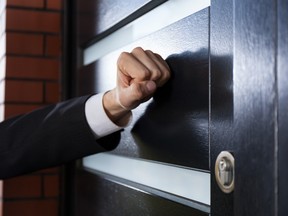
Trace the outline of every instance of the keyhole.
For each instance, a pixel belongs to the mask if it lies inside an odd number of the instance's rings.
[[[226,151],[222,151],[218,156],[215,165],[215,175],[218,185],[223,192],[228,193],[232,192],[234,188],[234,158],[232,154]]]
[[[222,158],[219,163],[219,176],[221,180],[221,183],[225,186],[229,186],[231,183],[233,179],[233,170],[231,169],[231,165],[228,159],[227,161],[227,158]]]

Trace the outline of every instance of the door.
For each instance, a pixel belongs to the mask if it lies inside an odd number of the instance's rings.
[[[287,172],[283,167],[286,161],[287,148],[285,144],[288,140],[285,130],[287,126],[287,88],[285,84],[287,80],[287,64],[283,58],[287,52],[287,27],[284,23],[287,16],[287,3],[281,0],[274,2],[266,0],[259,2],[248,1],[168,0],[141,0],[133,1],[111,0],[74,0],[67,4],[70,14],[68,21],[68,44],[73,44],[72,48],[67,48],[67,70],[74,72],[66,76],[73,82],[66,84],[70,91],[68,97],[107,91],[115,86],[116,78],[116,61],[122,51],[129,51],[138,46],[155,51],[164,57],[172,70],[172,78],[163,88],[159,89],[153,98],[133,111],[133,123],[121,132],[121,136],[111,140],[102,139],[106,143],[118,142],[117,148],[109,152],[90,156],[78,162],[76,166],[71,166],[67,175],[71,183],[66,193],[69,198],[66,207],[67,215],[174,215],[262,215],[284,215],[287,210],[285,206]],[[217,156],[223,151],[231,152],[235,160],[234,174],[235,189],[227,194],[221,190],[216,182],[214,169]]]

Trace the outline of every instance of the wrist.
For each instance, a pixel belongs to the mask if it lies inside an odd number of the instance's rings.
[[[131,116],[131,111],[126,109],[119,103],[117,98],[116,89],[114,89],[105,93],[103,97],[103,106],[105,111],[107,115],[110,119],[112,121],[116,124],[120,126],[124,126],[128,124]]]

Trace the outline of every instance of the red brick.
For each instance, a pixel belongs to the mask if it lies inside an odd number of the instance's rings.
[[[33,176],[25,175],[27,176],[23,176],[10,179],[4,181],[3,195],[4,199],[7,198],[30,198],[41,197],[42,193],[41,188],[41,176]]]
[[[28,7],[39,8],[43,8],[44,6],[44,0],[8,0],[7,3],[8,6],[15,6]]]
[[[22,105],[12,104],[7,104],[6,102],[5,107],[5,118],[7,118],[22,114],[27,113],[31,111],[41,107],[40,105],[28,105],[20,104]]]
[[[48,103],[55,103],[59,102],[60,96],[60,91],[59,84],[57,83],[46,83],[45,90],[45,102]]]
[[[47,197],[58,197],[60,189],[59,191],[60,180],[59,175],[44,176],[44,196]]]
[[[58,200],[54,199],[56,200],[26,200],[18,201],[4,202],[3,211],[3,216],[53,216],[57,216],[59,211],[58,210]]]
[[[18,81],[6,80],[6,87],[5,96],[6,102],[37,102],[39,103],[43,101],[43,85],[41,82],[23,81]]]
[[[42,55],[43,53],[43,37],[42,35],[30,34],[8,33],[6,35],[7,46],[6,49],[7,54],[21,54]]]
[[[60,30],[60,25],[61,21],[60,17],[60,13],[49,12],[37,11],[24,10],[14,9],[7,9],[7,30],[20,30],[25,31],[46,32],[54,32],[58,33]]]
[[[58,60],[41,58],[25,57],[17,57],[7,56],[7,62],[6,67],[7,72],[6,76],[10,78],[33,78],[58,80],[59,76],[60,65],[59,67],[60,61]]]
[[[61,55],[61,37],[59,36],[47,36],[46,39],[46,55],[49,56],[57,56],[57,57]]]
[[[62,3],[63,5],[62,0],[47,0],[47,8],[50,9],[61,10],[62,8]]]

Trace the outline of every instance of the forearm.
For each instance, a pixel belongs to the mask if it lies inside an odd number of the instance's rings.
[[[9,177],[53,166],[59,165],[78,158],[106,150],[111,149],[111,145],[115,147],[118,143],[116,140],[114,144],[108,143],[107,145],[98,143],[86,120],[84,109],[86,101],[89,97],[80,97],[38,110],[32,112],[28,114],[10,119],[0,123],[0,138],[1,142],[0,149],[0,179]]]

